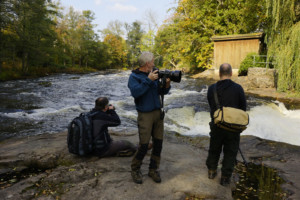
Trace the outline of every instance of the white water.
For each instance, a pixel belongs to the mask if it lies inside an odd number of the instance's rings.
[[[277,102],[263,105],[252,108],[248,111],[250,118],[250,122],[247,129],[241,135],[253,135],[262,138],[282,142],[288,143],[300,146],[300,110],[287,110],[283,103]],[[166,115],[166,119],[173,122],[170,124],[166,124],[166,129],[177,132],[184,135],[209,135],[210,128],[208,124],[210,120],[210,116],[208,112],[195,112],[193,107],[184,107],[182,108],[170,109]]]
[[[121,118],[122,124],[117,129],[125,130],[128,128],[137,128],[136,122],[137,114],[135,109],[134,102],[127,87],[127,82],[130,71],[121,73],[104,75],[98,74],[82,75],[72,79],[76,75],[60,75],[31,80],[13,81],[4,83],[0,83],[0,134],[16,136],[19,135],[25,135],[64,131],[71,119],[79,115],[79,113],[88,111],[93,107],[95,99],[100,96],[108,96],[111,102],[117,109],[117,111]],[[172,88],[170,94],[166,95],[164,103],[166,111],[165,128],[168,131],[174,131],[183,135],[203,135],[208,136],[210,130],[208,125],[210,120],[209,109],[206,97],[208,85],[200,80],[191,79],[183,77],[181,83],[172,83]],[[282,102],[274,102],[253,98],[248,98],[250,123],[247,129],[241,135],[252,135],[271,140],[289,143],[300,146],[300,110],[287,110]],[[48,81],[52,83],[51,87],[44,87],[39,84],[42,81]]]

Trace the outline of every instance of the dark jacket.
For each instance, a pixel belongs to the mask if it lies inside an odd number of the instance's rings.
[[[97,110],[94,109],[93,112],[97,112],[97,114],[92,118],[93,122],[93,127],[94,147],[94,153],[99,156],[108,150],[109,147],[112,140],[108,132],[108,127],[110,127],[117,126],[121,124],[120,118],[114,110],[109,110],[106,112],[101,111]]]
[[[213,116],[214,112],[218,109],[215,102],[214,97],[214,93],[213,89],[215,84],[217,84],[217,90],[218,98],[220,105],[221,106],[237,108],[246,111],[246,99],[243,88],[238,84],[229,79],[219,81],[208,88],[207,97],[210,108],[210,113],[212,121],[213,121]]]
[[[129,78],[128,83],[128,87],[130,90],[131,94],[134,98],[136,107],[137,110],[143,112],[148,112],[162,108],[161,107],[160,97],[159,95],[163,93],[163,94],[167,94],[169,91],[171,87],[167,88],[160,89],[158,80],[153,81],[148,78],[148,73],[142,72],[138,69],[132,71],[132,73]]]

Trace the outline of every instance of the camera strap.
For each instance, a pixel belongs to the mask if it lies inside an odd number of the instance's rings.
[[[164,95],[163,91],[166,86],[166,77],[163,77],[160,81],[160,83],[159,81],[161,91],[160,98],[161,102],[160,115],[160,119],[163,120],[165,115],[164,106]]]

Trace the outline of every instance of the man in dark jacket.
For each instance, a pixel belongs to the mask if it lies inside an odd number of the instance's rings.
[[[120,140],[118,141],[112,140],[108,132],[108,127],[118,126],[121,122],[119,117],[115,111],[114,106],[110,105],[108,99],[105,97],[99,97],[95,102],[95,107],[92,112],[97,112],[93,118],[93,125],[94,147],[94,154],[100,157],[116,156],[129,156],[134,154],[137,150],[137,146],[126,140]]]
[[[210,108],[211,121],[210,124],[210,143],[208,156],[206,162],[208,169],[208,178],[213,179],[217,174],[217,169],[219,158],[223,148],[224,157],[223,159],[221,173],[222,171],[220,184],[224,186],[229,185],[239,147],[240,137],[240,133],[230,131],[222,129],[218,127],[214,124],[213,116],[214,112],[218,109],[215,102],[214,97],[214,92],[213,90],[216,84],[217,90],[217,95],[221,106],[231,107],[239,109],[246,111],[246,100],[243,88],[238,84],[231,80],[232,72],[231,64],[225,63],[220,66],[219,75],[221,79],[217,83],[212,85],[208,88],[207,97]]]
[[[160,94],[167,94],[170,89],[170,79],[167,77],[165,88],[161,88],[158,79],[158,70],[153,71],[154,63],[154,55],[150,52],[142,52],[139,58],[139,69],[133,70],[128,81],[128,86],[130,90],[131,94],[134,98],[135,103],[138,114],[137,123],[138,123],[140,146],[132,161],[131,168],[131,174],[134,182],[140,184],[143,182],[140,169],[144,158],[147,152],[150,139],[152,136],[152,142],[153,144],[149,167],[149,171],[148,175],[157,183],[161,182],[161,178],[158,170],[160,162],[160,157],[162,148],[164,125],[161,109],[161,103]]]

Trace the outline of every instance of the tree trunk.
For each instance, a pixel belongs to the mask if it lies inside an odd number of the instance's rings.
[[[28,53],[27,52],[23,52],[22,57],[22,70],[23,72],[27,72],[28,71],[27,62]]]

